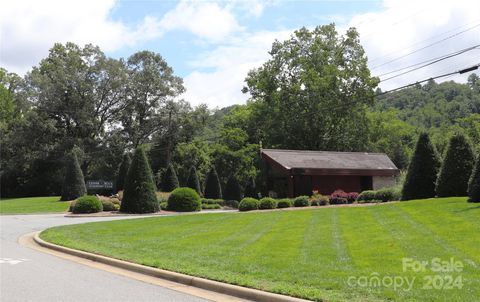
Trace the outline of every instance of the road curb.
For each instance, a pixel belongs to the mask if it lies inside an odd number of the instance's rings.
[[[276,302],[304,302],[310,300],[306,300],[244,287],[220,282],[207,279],[150,267],[108,257],[82,251],[61,246],[44,241],[39,236],[40,232],[36,232],[33,238],[36,243],[43,247],[86,259],[116,267],[134,272],[175,282],[236,297],[255,301]]]

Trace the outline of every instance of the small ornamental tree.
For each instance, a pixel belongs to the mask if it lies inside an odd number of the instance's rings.
[[[156,197],[155,190],[155,186],[152,172],[143,148],[139,147],[135,150],[132,162],[127,174],[125,182],[123,198],[120,209],[121,212],[132,213],[150,213],[159,211],[159,204]]]
[[[441,197],[458,196],[467,196],[468,183],[474,163],[474,156],[472,148],[464,136],[460,134],[455,134],[450,140],[446,154],[438,177],[436,189],[437,196]]]
[[[469,202],[480,202],[480,155],[479,155],[474,166],[469,182],[468,186],[468,190]]]
[[[124,189],[124,185],[127,174],[131,163],[131,159],[129,153],[125,153],[123,157],[123,159],[119,168],[119,170],[116,182],[116,187],[117,191],[120,191]]]
[[[420,135],[415,148],[413,156],[409,165],[404,185],[402,191],[402,200],[429,198],[435,197],[435,188],[438,171],[440,164],[436,151],[427,133],[422,133]]]
[[[222,199],[222,192],[220,182],[215,167],[212,167],[207,176],[205,186],[204,197],[210,199]]]
[[[200,196],[201,194],[201,188],[197,172],[195,167],[193,165],[190,169],[189,174],[187,181],[187,187],[194,189]]]
[[[162,191],[165,192],[171,192],[177,188],[179,187],[179,182],[174,168],[172,164],[170,163],[167,168],[164,175],[162,183]]]
[[[225,188],[224,197],[225,200],[232,200],[241,201],[243,197],[242,189],[236,177],[232,175],[228,180]]]
[[[245,197],[249,197],[256,198],[258,197],[256,190],[256,188],[255,179],[252,177],[250,177],[245,187]]]
[[[72,151],[67,158],[66,169],[64,181],[62,188],[62,195],[60,200],[63,201],[73,200],[86,194],[87,190],[86,189],[83,173],[78,162],[77,155]]]

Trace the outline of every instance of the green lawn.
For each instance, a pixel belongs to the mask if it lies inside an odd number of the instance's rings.
[[[69,206],[69,202],[59,202],[60,196],[54,196],[52,197],[32,197],[24,198],[2,199],[0,201],[0,214],[20,214],[43,213],[52,213],[65,212]]]
[[[316,300],[345,301],[477,301],[480,296],[480,205],[467,203],[465,198],[447,198],[432,200],[423,200],[363,207],[322,208],[287,211],[190,215],[92,223],[51,228],[41,234],[41,238],[55,243],[156,267],[279,293]],[[446,262],[452,257],[463,264],[461,271],[433,272],[432,259],[438,258]],[[415,272],[410,268],[403,272],[402,259],[429,261],[425,272]],[[382,286],[363,282],[373,280],[376,275],[382,279]],[[396,280],[398,286],[395,290],[389,280]],[[407,280],[413,285],[409,291],[406,284]],[[400,286],[400,278],[405,283]]]

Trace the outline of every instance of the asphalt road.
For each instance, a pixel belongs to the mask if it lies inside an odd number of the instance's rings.
[[[191,295],[108,272],[96,269],[57,257],[20,245],[17,241],[19,237],[30,232],[39,231],[52,226],[106,220],[125,219],[121,217],[109,218],[68,218],[61,214],[50,214],[46,215],[10,215],[0,216],[0,302],[21,301],[43,301],[47,302],[62,301],[83,301],[88,302],[103,301],[209,301]]]

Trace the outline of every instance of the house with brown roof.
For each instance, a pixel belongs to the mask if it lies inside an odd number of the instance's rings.
[[[345,152],[315,151],[293,150],[262,149],[261,154],[266,171],[268,190],[279,197],[294,197],[302,195],[311,195],[315,191],[327,195],[338,189],[348,192],[360,192],[366,190],[375,190],[385,187],[393,186],[395,182],[395,177],[400,172],[395,165],[385,153]]]

